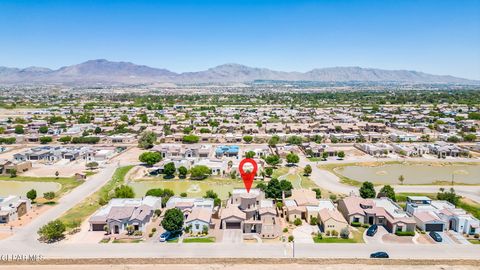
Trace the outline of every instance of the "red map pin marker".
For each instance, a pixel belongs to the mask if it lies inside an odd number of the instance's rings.
[[[252,159],[250,158],[246,158],[242,160],[239,165],[239,171],[243,180],[243,181],[248,194],[250,190],[253,183],[254,178],[256,174],[257,170],[258,167],[256,162]],[[253,170],[250,172],[246,172],[243,170],[243,166],[247,163],[249,163],[253,165]]]

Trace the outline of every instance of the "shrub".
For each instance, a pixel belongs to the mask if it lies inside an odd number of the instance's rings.
[[[395,234],[398,236],[414,236],[415,234],[415,232],[413,231],[397,231]]]
[[[296,218],[298,219],[295,219],[293,223],[294,223],[295,226],[299,226],[302,225],[302,220],[300,218]]]
[[[310,225],[317,225],[318,222],[317,217],[311,217],[310,220]]]
[[[363,224],[362,227],[364,228],[368,228],[371,226],[368,224]]]
[[[284,228],[283,231],[285,233],[287,233],[288,232],[288,228]]]
[[[154,233],[149,233],[148,237],[149,235],[149,238],[153,237]]]
[[[474,236],[474,238],[479,239],[480,238],[480,234],[476,233]]]
[[[349,237],[349,233],[350,235],[348,228],[346,227],[344,228],[342,228],[340,232],[340,237],[344,239],[348,239]]]
[[[138,230],[134,232],[133,235],[136,236],[142,236],[143,233],[141,233],[143,232]]]
[[[45,192],[43,195],[43,197],[47,200],[51,200],[55,198],[55,193],[53,192]]]
[[[156,216],[160,216],[162,212],[162,210],[160,209],[155,209],[154,213],[155,213]]]
[[[331,233],[330,230],[328,230],[325,232],[326,236],[330,236]]]
[[[57,220],[52,221],[42,227],[38,230],[38,234],[42,237],[41,238],[48,242],[52,242],[57,240],[63,238],[63,235],[66,229],[65,224],[61,221],[57,219]]]
[[[360,227],[363,225],[359,222],[351,222],[351,226],[356,227]]]
[[[331,236],[337,237],[339,233],[335,230],[332,230],[331,234],[333,235]]]
[[[294,236],[292,235],[291,234],[288,238],[288,242],[290,242],[294,241]]]

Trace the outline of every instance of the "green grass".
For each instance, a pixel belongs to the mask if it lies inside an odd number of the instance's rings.
[[[324,160],[320,157],[309,157],[308,160],[312,162],[315,162],[322,161]]]
[[[462,199],[458,202],[457,207],[461,208],[470,213],[475,217],[478,219],[480,219],[480,204],[474,203],[476,202],[471,202],[464,199]]]
[[[113,190],[124,182],[125,176],[128,172],[134,166],[124,166],[126,167],[121,167],[116,170],[110,181],[109,181],[95,193],[85,199],[62,215],[59,219],[64,222],[68,230],[74,229],[80,225],[82,221],[83,221],[101,207],[101,202],[108,202],[109,198],[109,192]]]
[[[353,236],[354,237],[346,239],[334,237],[325,237],[325,236],[321,239],[316,236],[313,237],[314,244],[315,243],[363,243],[363,233],[366,229],[362,227],[357,227],[358,231],[353,231],[352,229],[351,234],[352,232]]]
[[[469,242],[473,244],[480,244],[480,240],[478,239],[468,239]]]
[[[178,237],[176,238],[165,241],[168,243],[178,243],[179,239]]]
[[[183,239],[183,243],[213,243],[215,242],[215,238],[213,237],[207,237],[203,238],[199,237],[194,237],[192,238],[187,238]]]
[[[141,239],[116,239],[111,242],[113,243],[140,243],[144,241]]]
[[[0,180],[5,181],[10,181],[33,182],[54,182],[60,184],[61,186],[60,190],[55,193],[55,194],[57,198],[62,196],[73,189],[80,185],[85,181],[81,180],[76,180],[75,178],[71,177],[70,178],[62,177],[57,178],[55,177],[35,177],[21,176],[13,177],[13,178],[9,176],[0,176]]]

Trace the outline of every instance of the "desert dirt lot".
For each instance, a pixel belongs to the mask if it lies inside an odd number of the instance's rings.
[[[243,270],[247,269],[270,270],[284,269],[297,270],[311,270],[315,269],[338,270],[349,270],[353,269],[378,270],[386,269],[401,270],[428,270],[432,269],[453,270],[469,270],[478,269],[478,265],[445,265],[441,264],[435,265],[408,265],[404,264],[396,265],[384,265],[379,263],[375,265],[369,264],[306,264],[301,263],[261,264],[249,264],[213,263],[211,264],[114,264],[116,265],[108,264],[101,265],[97,264],[91,265],[90,264],[84,265],[14,265],[2,266],[0,263],[0,270],[6,269],[13,270],[29,270],[33,269],[48,270],[61,270],[65,269],[78,270],[88,269],[111,270],[137,269],[140,270],[169,269],[176,270],[198,270],[202,269],[229,270]]]

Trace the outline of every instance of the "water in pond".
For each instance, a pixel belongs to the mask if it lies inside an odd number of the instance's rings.
[[[0,196],[17,195],[22,196],[26,196],[26,194],[29,190],[34,189],[37,191],[37,197],[43,196],[43,193],[52,191],[54,192],[58,191],[61,187],[60,183],[52,182],[34,182],[16,181],[12,181],[0,181]]]
[[[335,171],[340,174],[347,177],[361,182],[368,181],[380,184],[400,184],[399,179],[400,175],[404,175],[404,184],[429,184],[438,181],[445,181],[452,182],[452,174],[455,183],[474,184],[480,184],[480,165],[464,165],[460,164],[444,165],[412,164],[388,164],[380,166],[348,166],[336,168]]]
[[[223,184],[215,182],[211,182],[207,180],[201,181],[176,180],[168,181],[158,181],[151,181],[133,182],[129,184],[134,190],[136,197],[144,196],[146,192],[150,189],[157,188],[167,188],[173,190],[177,196],[178,195],[183,192],[187,193],[188,197],[202,197],[207,190],[211,189],[215,191],[222,200],[228,198],[228,193],[232,191],[234,188],[238,188],[243,187],[243,182],[239,181],[237,182],[227,181]]]

